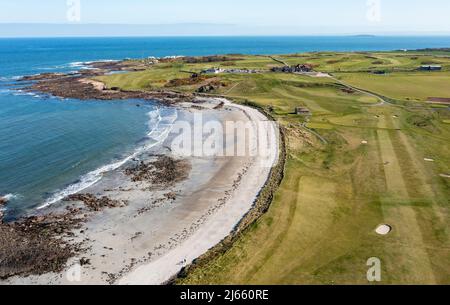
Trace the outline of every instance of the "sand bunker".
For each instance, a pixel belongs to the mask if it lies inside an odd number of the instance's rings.
[[[379,226],[378,226],[376,230],[375,230],[377,234],[381,235],[385,235],[389,234],[392,230],[392,227],[388,225],[384,224]]]

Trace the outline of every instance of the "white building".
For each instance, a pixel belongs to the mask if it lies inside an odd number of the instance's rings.
[[[202,73],[207,74],[217,74],[225,72],[225,70],[220,68],[209,68],[211,69],[207,69],[203,71],[202,72]]]

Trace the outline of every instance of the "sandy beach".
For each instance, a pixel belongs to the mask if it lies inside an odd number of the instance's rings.
[[[270,151],[260,156],[178,156],[171,151],[170,143],[174,138],[169,136],[163,145],[141,156],[139,162],[157,162],[163,156],[167,156],[185,164],[186,178],[159,185],[147,180],[131,180],[124,170],[130,164],[106,174],[99,182],[82,192],[98,197],[107,196],[111,201],[123,203],[119,206],[85,214],[86,220],[83,225],[75,230],[68,242],[81,245],[84,250],[75,257],[71,258],[62,272],[23,277],[17,276],[5,280],[0,284],[61,284],[66,285],[89,284],[164,284],[181,270],[229,235],[242,218],[251,208],[261,189],[268,179],[271,169],[267,162],[275,162],[278,155],[278,141],[275,129],[267,127],[263,131],[268,141],[272,143]],[[180,119],[189,121],[197,113],[201,113],[205,118],[222,122],[238,121],[251,122],[252,128],[262,128],[257,123],[267,121],[266,117],[256,109],[234,104],[222,99],[198,99],[194,107],[188,103],[180,107]],[[70,202],[63,201],[50,208],[54,210],[63,210],[68,205],[79,206],[83,204],[75,200]],[[235,142],[247,141],[238,135]]]

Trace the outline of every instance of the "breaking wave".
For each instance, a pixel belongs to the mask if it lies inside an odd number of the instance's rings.
[[[83,176],[75,183],[70,185],[64,189],[57,192],[41,205],[37,209],[44,209],[68,196],[79,192],[93,185],[102,179],[103,175],[106,173],[117,169],[146,151],[158,145],[163,143],[170,133],[174,123],[178,117],[178,113],[175,108],[165,109],[167,111],[171,111],[171,113],[163,115],[161,113],[161,109],[159,108],[148,113],[149,119],[148,125],[152,128],[147,135],[146,144],[137,148],[132,154],[118,161],[110,163],[90,172]]]
[[[6,201],[10,201],[19,197],[19,195],[15,194],[9,194],[2,196],[0,194],[0,197],[4,198]]]
[[[50,67],[43,67],[37,69],[39,70],[60,70],[58,71],[69,69],[76,69],[81,70],[92,69],[90,65],[97,62],[117,62],[117,60],[105,59],[106,60],[87,61],[83,62],[81,61],[77,61],[64,64]]]

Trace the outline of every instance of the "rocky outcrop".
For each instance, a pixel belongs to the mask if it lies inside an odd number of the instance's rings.
[[[215,91],[217,88],[214,86],[210,84],[206,85],[205,85],[198,88],[197,91],[199,93],[209,93]]]
[[[25,76],[19,79],[19,81],[36,81],[45,80],[58,79],[62,77],[64,77],[68,74],[60,73],[43,73],[41,74],[33,75],[29,76]]]
[[[0,224],[4,223],[3,222],[4,212],[2,208],[8,201],[6,198],[2,197],[0,197]]]
[[[201,86],[195,91],[198,93],[209,93],[217,90],[222,87],[226,87],[227,85],[227,84],[217,79],[213,79],[208,83]]]
[[[15,276],[41,275],[50,272],[59,272],[63,270],[68,259],[72,257],[82,250],[80,245],[67,242],[67,238],[73,235],[72,231],[80,227],[84,219],[74,216],[78,215],[79,210],[73,210],[61,215],[33,216],[13,223],[4,224],[0,222],[0,279],[4,280],[10,277]]]
[[[161,156],[155,161],[146,163],[146,162],[141,161],[134,167],[129,168],[125,170],[125,174],[131,177],[132,182],[139,182],[144,181],[149,182],[155,185],[164,186],[169,186],[188,178],[191,167],[190,163],[185,160],[175,160],[174,158],[167,156]]]
[[[57,273],[63,271],[69,259],[81,254],[86,250],[84,242],[76,243],[72,240],[76,231],[82,229],[83,225],[89,218],[90,213],[108,208],[124,207],[127,203],[123,201],[112,200],[107,197],[98,198],[91,194],[78,194],[67,197],[66,201],[80,201],[84,203],[85,207],[68,206],[64,212],[57,214],[49,214],[24,218],[14,222],[6,223],[0,223],[0,281],[15,276],[43,275],[52,272]],[[88,259],[81,258],[80,265],[90,264]]]
[[[126,206],[127,203],[123,201],[113,200],[106,196],[101,197],[99,198],[91,194],[75,194],[69,196],[64,199],[64,201],[79,201],[84,203],[86,207],[92,211],[100,211],[106,208],[111,208],[122,207]]]
[[[120,71],[137,71],[145,69],[145,65],[137,61],[119,61],[115,62],[94,62],[87,65],[92,69],[85,69],[72,73],[45,73],[37,75],[23,77],[21,81],[33,81],[27,87],[19,89],[31,92],[40,92],[63,98],[71,98],[83,100],[96,99],[102,100],[125,99],[136,99],[155,100],[167,104],[171,104],[183,102],[190,102],[195,98],[190,94],[184,94],[167,91],[131,91],[121,90],[116,87],[110,89],[91,78],[104,75],[111,72]]]
[[[106,88],[102,90],[91,81],[86,81],[86,78],[78,76],[65,76],[54,79],[39,81],[24,89],[33,92],[41,92],[64,98],[71,98],[83,100],[95,99],[102,100],[109,100],[136,99],[155,100],[167,104],[173,104],[181,102],[190,102],[195,98],[189,94],[184,94],[167,91],[127,91],[116,88],[114,90]]]

